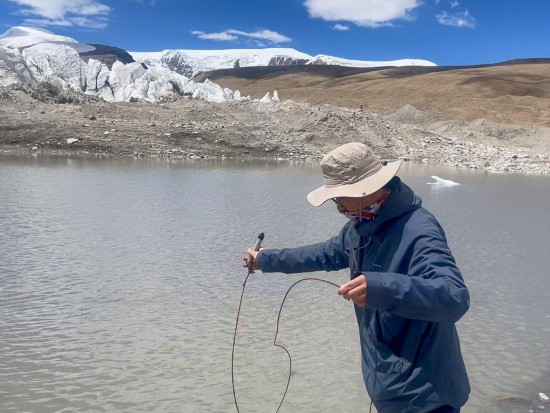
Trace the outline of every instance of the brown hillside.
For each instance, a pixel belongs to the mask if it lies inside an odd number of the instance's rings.
[[[364,69],[355,69],[330,66],[302,66],[271,68],[245,68],[215,71],[198,77],[199,81],[207,77],[213,82],[259,99],[268,91],[277,90],[280,98],[316,104],[326,104],[354,108],[360,107],[382,113],[391,113],[408,104],[422,110],[450,118],[469,121],[481,118],[486,118],[496,122],[510,124],[529,124],[550,126],[550,63],[545,58],[542,63],[522,62],[488,66],[449,68],[444,67],[428,68],[415,67]]]

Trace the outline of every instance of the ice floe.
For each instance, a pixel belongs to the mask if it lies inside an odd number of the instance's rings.
[[[460,185],[460,184],[451,180],[447,180],[439,177],[437,176],[432,176],[430,177],[436,181],[434,182],[427,182],[428,185],[432,185],[435,187],[449,187],[456,186]]]

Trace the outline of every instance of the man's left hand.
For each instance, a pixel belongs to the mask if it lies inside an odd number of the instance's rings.
[[[366,307],[366,302],[367,282],[365,276],[361,274],[340,287],[338,290],[338,294],[343,296],[346,300],[352,300],[354,304],[360,307]]]

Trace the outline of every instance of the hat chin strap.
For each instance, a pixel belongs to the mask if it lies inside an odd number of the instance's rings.
[[[362,202],[363,198],[360,198],[359,203],[359,213],[358,222],[361,222],[369,220],[368,218],[364,216],[363,212],[367,212],[367,209],[371,206],[369,205],[365,205],[363,208]]]

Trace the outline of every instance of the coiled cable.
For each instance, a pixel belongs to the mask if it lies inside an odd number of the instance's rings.
[[[290,291],[298,284],[305,281],[316,281],[325,283],[339,288],[340,286],[332,282],[320,278],[308,277],[299,280],[292,284],[288,289],[281,303],[277,319],[276,327],[276,331],[273,343],[274,346],[281,348],[286,352],[289,358],[289,371],[287,384],[283,395],[276,412],[278,413],[284,401],[289,388],[292,372],[292,358],[287,348],[282,345],[277,343],[277,339],[280,327],[280,320],[283,308]],[[239,303],[236,320],[233,341],[231,367],[231,376],[234,401],[237,412],[240,413],[238,405],[235,387],[234,372],[234,364],[235,348],[238,324],[246,285],[251,272],[246,277],[243,286]],[[372,407],[372,401],[371,401],[369,413]]]

